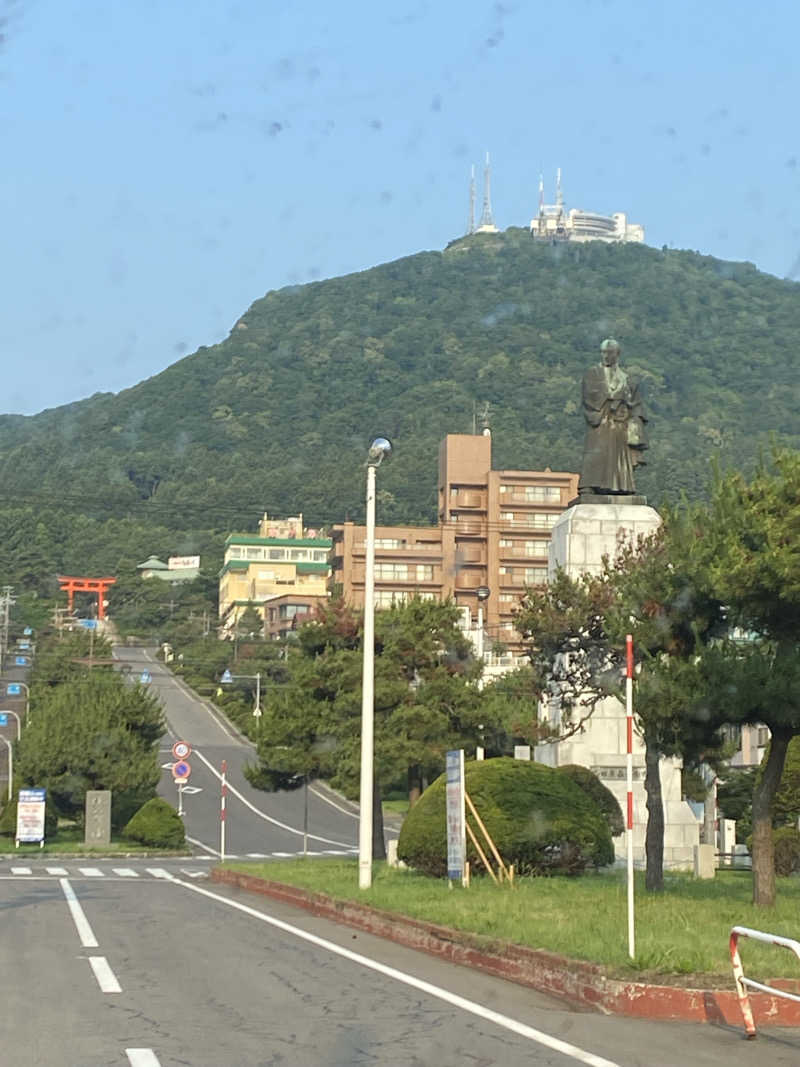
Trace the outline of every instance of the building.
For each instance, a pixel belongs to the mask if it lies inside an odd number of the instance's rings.
[[[514,609],[528,586],[546,584],[550,531],[569,502],[577,496],[578,474],[550,471],[492,470],[491,435],[486,431],[482,434],[450,434],[441,443],[439,453],[438,508],[440,520],[436,526],[376,526],[375,565],[375,606],[384,607],[412,596],[440,599],[452,598],[464,610],[466,629],[473,629],[480,616],[483,646],[489,651],[499,643],[513,652],[522,648],[513,624]],[[347,522],[334,526],[331,558],[332,584],[352,604],[364,604],[365,528]]]
[[[556,184],[556,203],[552,205],[544,204],[543,179],[540,178],[538,215],[531,220],[530,231],[534,238],[552,241],[570,241],[579,242],[594,241],[643,243],[644,239],[644,227],[639,224],[629,223],[625,213],[617,212],[609,216],[577,209],[565,210],[561,185],[561,172],[559,167]]]
[[[137,567],[143,579],[155,578],[172,583],[180,583],[194,580],[200,574],[200,556],[191,556],[169,557],[166,563],[151,555],[146,561]]]
[[[233,631],[237,621],[248,607],[254,607],[262,617],[265,636],[278,637],[296,628],[299,619],[312,613],[316,607],[326,599],[329,570],[328,557],[332,540],[321,536],[317,530],[304,528],[302,514],[284,520],[272,519],[265,513],[260,521],[257,535],[233,534],[226,539],[223,565],[219,578],[219,618],[222,637]]]

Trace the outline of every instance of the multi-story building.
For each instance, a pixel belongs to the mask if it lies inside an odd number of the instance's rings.
[[[304,528],[302,514],[285,520],[271,519],[265,514],[260,521],[258,535],[232,534],[226,540],[223,566],[219,578],[219,618],[222,635],[232,630],[236,622],[248,607],[254,607],[262,617],[265,636],[277,637],[295,628],[301,618],[309,614],[326,599],[329,570],[328,557],[332,542],[329,538],[319,536],[318,531]]]
[[[514,610],[527,587],[546,584],[550,532],[560,514],[577,495],[578,475],[568,472],[509,470],[499,471],[491,468],[491,438],[487,431],[480,435],[450,434],[442,441],[439,452],[438,525],[425,527],[376,527],[375,576],[375,601],[378,608],[413,595],[441,599],[450,597],[464,609],[468,629],[480,616],[491,643],[496,641],[514,650],[520,643],[512,622]],[[364,604],[365,529],[348,522],[333,527],[332,582],[350,603]]]

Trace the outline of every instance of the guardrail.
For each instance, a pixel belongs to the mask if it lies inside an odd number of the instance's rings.
[[[738,937],[744,937],[791,950],[800,960],[800,942],[795,940],[755,930],[741,926],[733,926],[730,935],[730,946],[731,960],[735,982],[747,1038],[753,1040],[756,1036],[756,1030],[749,998],[748,988],[756,989],[772,995],[800,1003],[800,996],[759,982],[744,975],[738,948]]]

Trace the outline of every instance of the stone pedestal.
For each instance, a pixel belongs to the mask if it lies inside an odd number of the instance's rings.
[[[560,566],[573,579],[584,573],[600,574],[604,557],[615,558],[621,546],[633,543],[657,529],[661,520],[655,509],[643,504],[578,504],[564,511],[553,529],[550,548],[549,569],[551,577]],[[616,698],[608,697],[599,702],[580,733],[564,741],[536,746],[535,759],[553,766],[575,763],[590,768],[615,795],[624,814],[627,805],[626,762],[626,718],[624,705]],[[660,766],[665,822],[664,866],[693,868],[694,848],[699,842],[699,823],[689,805],[681,799],[681,761],[674,759],[662,759]],[[634,733],[633,759],[634,857],[638,865],[644,865],[644,839],[647,816],[644,782],[645,767],[643,741]],[[626,854],[625,834],[614,841],[617,861],[624,862]],[[545,712],[554,726],[560,724],[560,710],[555,701]]]

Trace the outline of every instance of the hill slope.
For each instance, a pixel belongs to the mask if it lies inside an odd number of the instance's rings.
[[[285,514],[300,509],[315,524],[363,515],[363,466],[368,439],[381,432],[395,441],[395,460],[380,474],[379,521],[432,521],[435,514],[436,446],[445,432],[470,432],[474,406],[491,405],[495,467],[578,469],[581,451],[580,380],[604,336],[615,335],[623,345],[623,365],[642,378],[652,427],[649,463],[638,484],[656,505],[663,496],[704,493],[712,454],[735,466],[747,466],[775,433],[781,442],[800,447],[800,391],[795,363],[800,344],[800,286],[760,273],[752,265],[726,263],[693,253],[599,244],[557,247],[535,243],[520,229],[493,237],[475,236],[455,242],[443,252],[422,253],[357,274],[270,293],[253,304],[222,343],[200,351],[119,395],[103,394],[31,417],[0,417],[0,484],[6,504],[29,505],[31,514],[80,511],[95,517],[128,516],[177,531],[250,527],[262,509]]]

